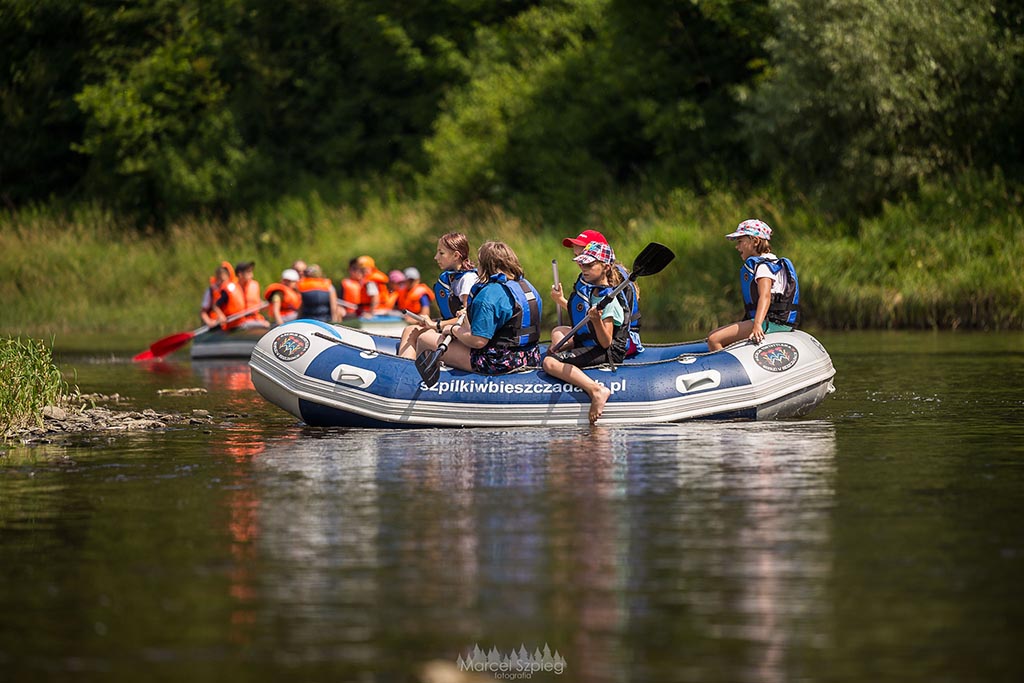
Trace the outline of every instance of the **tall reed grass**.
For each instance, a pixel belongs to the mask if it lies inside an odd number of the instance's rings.
[[[51,348],[41,341],[33,339],[9,338],[0,338],[0,439],[4,439],[12,429],[41,422],[43,408],[49,405],[61,405],[68,392],[68,386],[52,359]]]
[[[332,205],[315,192],[259,207],[226,220],[201,217],[176,223],[162,232],[142,231],[100,208],[85,206],[73,212],[35,209],[0,215],[0,333],[42,336],[94,332],[156,336],[197,326],[199,302],[209,277],[219,261],[256,260],[256,277],[265,287],[297,258],[320,265],[336,282],[345,276],[349,259],[369,253],[383,270],[414,265],[430,280],[438,270],[432,260],[438,236],[453,229],[467,233],[474,249],[487,238],[506,241],[518,252],[528,276],[543,293],[551,286],[551,259],[559,259],[561,281],[568,287],[578,272],[561,240],[589,227],[603,231],[626,266],[650,240],[665,243],[677,253],[677,259],[660,274],[640,279],[644,327],[698,336],[741,315],[738,254],[723,236],[744,218],[759,217],[775,227],[774,252],[792,258],[802,281],[806,325],[812,328],[929,328],[1024,329],[1024,280],[1018,275],[1024,254],[1021,189],[1008,186],[999,178],[968,177],[954,183],[924,187],[915,198],[886,206],[882,214],[851,223],[837,223],[802,200],[768,189],[741,194],[725,188],[700,195],[679,188],[650,199],[624,193],[593,206],[587,220],[566,225],[527,220],[495,206],[481,206],[453,214],[424,200],[381,193],[377,199],[363,197],[358,207]],[[549,304],[545,317],[551,323],[555,309]]]

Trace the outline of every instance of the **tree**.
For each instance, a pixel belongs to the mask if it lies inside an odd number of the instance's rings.
[[[772,0],[779,31],[768,43],[772,66],[762,83],[747,92],[750,104],[743,123],[755,160],[790,177],[834,208],[862,210],[876,208],[881,200],[915,187],[918,181],[945,172],[993,162],[992,135],[1005,121],[1021,54],[1021,34],[997,27],[991,6],[969,0],[906,0],[894,3],[883,0]]]

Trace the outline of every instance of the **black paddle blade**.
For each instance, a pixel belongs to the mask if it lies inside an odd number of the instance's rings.
[[[433,351],[424,351],[418,355],[415,361],[415,365],[424,384],[429,388],[434,386],[438,381],[440,374],[440,367],[441,357],[446,349],[443,346]]]
[[[656,274],[666,267],[676,257],[671,249],[659,243],[653,242],[647,245],[635,259],[629,279],[634,280],[638,277]]]

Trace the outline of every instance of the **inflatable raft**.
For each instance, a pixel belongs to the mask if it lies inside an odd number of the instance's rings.
[[[398,340],[306,319],[280,325],[266,334],[255,347],[249,362],[253,384],[263,397],[309,425],[358,427],[541,426],[588,424],[589,399],[582,390],[551,377],[538,368],[504,375],[488,376],[445,368],[434,387],[423,384],[413,361],[394,356]],[[599,424],[614,425],[706,419],[772,419],[806,415],[832,393],[835,370],[825,348],[807,332],[770,333],[761,344],[741,343],[711,354],[703,341],[651,347],[619,366],[588,369],[587,373],[611,388],[612,393]]]

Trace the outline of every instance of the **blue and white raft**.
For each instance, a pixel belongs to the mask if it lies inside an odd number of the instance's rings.
[[[444,368],[436,385],[429,388],[423,384],[413,361],[395,356],[398,339],[308,320],[297,320],[272,329],[256,344],[249,362],[253,384],[264,398],[310,425],[358,427],[530,426],[587,425],[590,400],[582,390],[552,377],[537,368],[495,377]],[[832,393],[835,370],[827,352],[815,338],[800,330],[769,334],[761,344],[743,343],[709,354],[705,341],[648,347],[645,352],[615,367],[589,368],[586,373],[611,388],[612,394],[598,424],[615,425],[707,419],[773,419],[806,415]]]

